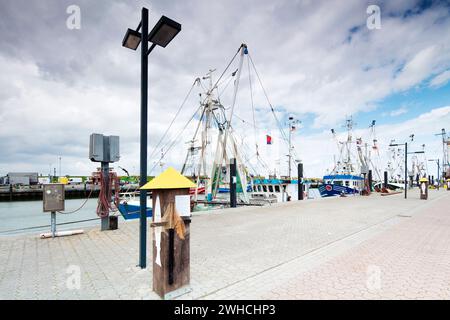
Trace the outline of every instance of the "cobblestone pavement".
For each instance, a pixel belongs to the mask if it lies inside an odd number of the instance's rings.
[[[222,210],[194,215],[191,226],[191,292],[181,299],[265,299],[354,298],[449,298],[450,278],[450,212],[448,208],[450,192],[430,190],[430,201],[421,201],[413,191],[407,201],[401,195],[337,198],[285,203],[263,208],[252,207]],[[35,236],[0,237],[0,299],[159,299],[151,289],[151,266],[143,271],[136,266],[138,259],[138,222],[121,223],[118,230],[102,232],[92,228],[82,235],[43,240]],[[76,276],[79,271],[80,276],[79,289]]]

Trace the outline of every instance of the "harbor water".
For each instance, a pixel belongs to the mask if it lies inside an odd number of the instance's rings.
[[[50,232],[50,213],[43,212],[43,204],[41,200],[36,201],[22,201],[0,202],[0,236],[35,233]],[[81,209],[74,213],[62,214],[57,212],[57,231],[78,229],[88,227],[100,226],[100,219],[96,216],[97,198],[93,198],[88,200]],[[70,212],[75,210],[82,206],[85,200],[83,199],[65,199],[65,211]],[[199,205],[194,208],[194,211],[206,211],[223,208],[226,206],[217,206]],[[321,198],[317,189],[310,189],[308,198],[312,199]],[[127,221],[117,212],[119,219],[119,223],[124,223]],[[224,194],[224,199],[227,198]]]
[[[37,234],[50,231],[50,213],[43,212],[43,205],[42,201],[15,201],[11,202],[0,202],[0,236],[33,233]],[[65,214],[56,213],[57,231],[78,229],[86,227],[100,226],[100,221],[96,214],[97,199],[89,199],[83,207],[75,213]],[[65,201],[65,211],[68,212],[76,210],[84,203],[85,199],[69,199]],[[119,215],[119,223],[126,221]]]

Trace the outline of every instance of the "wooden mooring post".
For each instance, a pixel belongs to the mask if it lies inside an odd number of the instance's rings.
[[[177,297],[190,291],[190,221],[190,201],[189,188],[195,187],[195,184],[172,168],[168,169],[148,183],[144,185],[141,189],[146,190],[152,190],[152,221],[151,225],[153,234],[153,239],[152,243],[153,251],[153,290],[163,299],[172,299]]]

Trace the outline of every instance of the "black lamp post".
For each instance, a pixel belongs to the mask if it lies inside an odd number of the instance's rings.
[[[427,161],[433,161],[437,163],[437,176],[438,188],[439,190],[440,182],[440,159],[430,159]]]
[[[407,163],[407,153],[408,155],[407,148],[407,142],[403,143],[405,144],[391,144],[388,146],[404,146],[405,150],[405,160],[404,158],[405,164],[405,169],[404,186],[404,198],[407,199],[407,190],[408,186],[407,184],[408,180]]]
[[[411,152],[407,154],[423,154],[426,152],[422,151],[417,151],[415,152]],[[417,174],[417,180],[416,182],[419,187],[419,179],[421,178],[419,174]],[[411,186],[413,186],[413,185],[411,181]]]
[[[181,29],[180,24],[162,15],[162,17],[148,34],[148,9],[144,7],[141,13],[141,21],[136,30],[128,29],[123,40],[122,45],[135,51],[141,43],[141,80],[140,137],[140,186],[143,186],[147,181],[147,148],[148,96],[148,54],[158,45],[165,48]],[[147,204],[147,195],[146,190],[140,190],[140,229],[139,264],[140,268],[146,268],[146,252],[147,230],[147,218],[146,214]],[[153,42],[149,50],[148,46],[148,41]]]

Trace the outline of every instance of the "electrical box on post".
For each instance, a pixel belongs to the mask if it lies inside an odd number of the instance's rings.
[[[119,141],[119,136],[106,136],[99,134],[94,133],[90,135],[89,154],[89,159],[94,162],[104,162],[111,163],[116,162],[120,160]]]
[[[111,136],[107,137],[109,141],[108,140],[109,146],[109,162],[116,162],[120,160],[119,145],[119,136]]]
[[[99,134],[94,133],[90,135],[89,153],[89,157],[91,161],[96,162],[102,162],[104,158],[104,136],[101,134]]]
[[[48,212],[65,211],[65,201],[64,184],[53,184],[43,184],[43,211]]]

